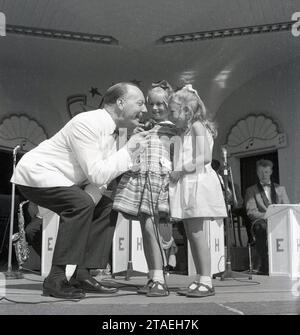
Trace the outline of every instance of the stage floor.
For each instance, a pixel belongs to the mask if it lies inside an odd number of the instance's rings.
[[[149,298],[142,295],[137,295],[135,291],[137,286],[142,286],[146,281],[146,277],[133,277],[126,281],[123,276],[114,278],[97,276],[97,280],[101,279],[109,285],[115,284],[120,288],[119,292],[113,295],[99,295],[87,294],[85,299],[78,301],[62,301],[58,299],[41,296],[42,282],[42,277],[34,274],[26,273],[24,279],[6,280],[6,286],[0,280],[0,295],[12,301],[1,299],[0,304],[0,315],[112,315],[283,315],[300,314],[300,280],[292,281],[286,277],[253,276],[252,280],[244,279],[240,280],[227,279],[222,282],[218,279],[214,280],[216,295],[211,297],[203,298],[189,298],[176,295],[176,288],[185,287],[192,281],[193,277],[172,274],[166,277],[171,292],[168,297],[158,298]]]

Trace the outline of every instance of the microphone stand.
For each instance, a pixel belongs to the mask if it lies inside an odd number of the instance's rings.
[[[132,220],[129,220],[129,257],[127,267],[125,278],[125,280],[129,280],[133,273],[132,256]]]
[[[224,227],[225,231],[225,242],[226,246],[225,265],[225,271],[220,272],[213,275],[213,279],[218,278],[219,276],[220,280],[239,278],[243,278],[248,277],[249,280],[253,279],[250,273],[249,277],[247,274],[238,272],[232,271],[231,262],[230,239],[229,237],[231,220],[231,208],[228,197],[228,180],[229,166],[227,160],[227,150],[224,146],[222,149],[223,154],[224,166],[224,187],[225,189],[224,194],[225,202],[227,213],[227,217],[224,219],[225,223]]]
[[[6,279],[20,279],[24,277],[22,273],[19,271],[12,271],[12,240],[14,224],[15,203],[15,185],[13,182],[12,185],[11,206],[10,221],[9,244],[8,265],[7,273],[6,271],[5,273]],[[16,162],[17,153],[21,148],[20,144],[14,148],[13,153],[13,173],[15,172]]]

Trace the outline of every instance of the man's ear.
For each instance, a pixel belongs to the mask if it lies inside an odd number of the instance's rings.
[[[124,100],[122,98],[118,98],[116,101],[117,107],[122,110],[123,110],[124,104]]]

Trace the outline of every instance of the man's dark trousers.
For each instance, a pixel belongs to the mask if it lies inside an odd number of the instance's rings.
[[[113,236],[117,218],[117,213],[112,210],[112,200],[104,195],[96,207],[91,197],[79,187],[75,185],[68,187],[54,187],[44,188],[30,187],[18,185],[18,187],[25,198],[40,206],[51,210],[60,216],[60,222],[53,257],[52,264],[59,265],[75,264],[83,268],[106,268],[110,253]]]
[[[256,250],[260,260],[260,266],[259,270],[266,273],[268,272],[268,255],[267,234],[267,221],[263,219],[258,219],[260,220],[255,221],[252,228],[255,238],[256,244],[255,242],[256,248]]]

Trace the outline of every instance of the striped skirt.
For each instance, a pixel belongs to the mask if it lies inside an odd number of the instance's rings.
[[[149,171],[148,173],[134,172],[131,171],[124,174],[121,179],[117,188],[114,199],[113,209],[122,213],[126,218],[133,219],[139,219],[141,214],[146,214],[152,217],[154,214],[165,215],[169,215],[169,174],[160,174]]]

